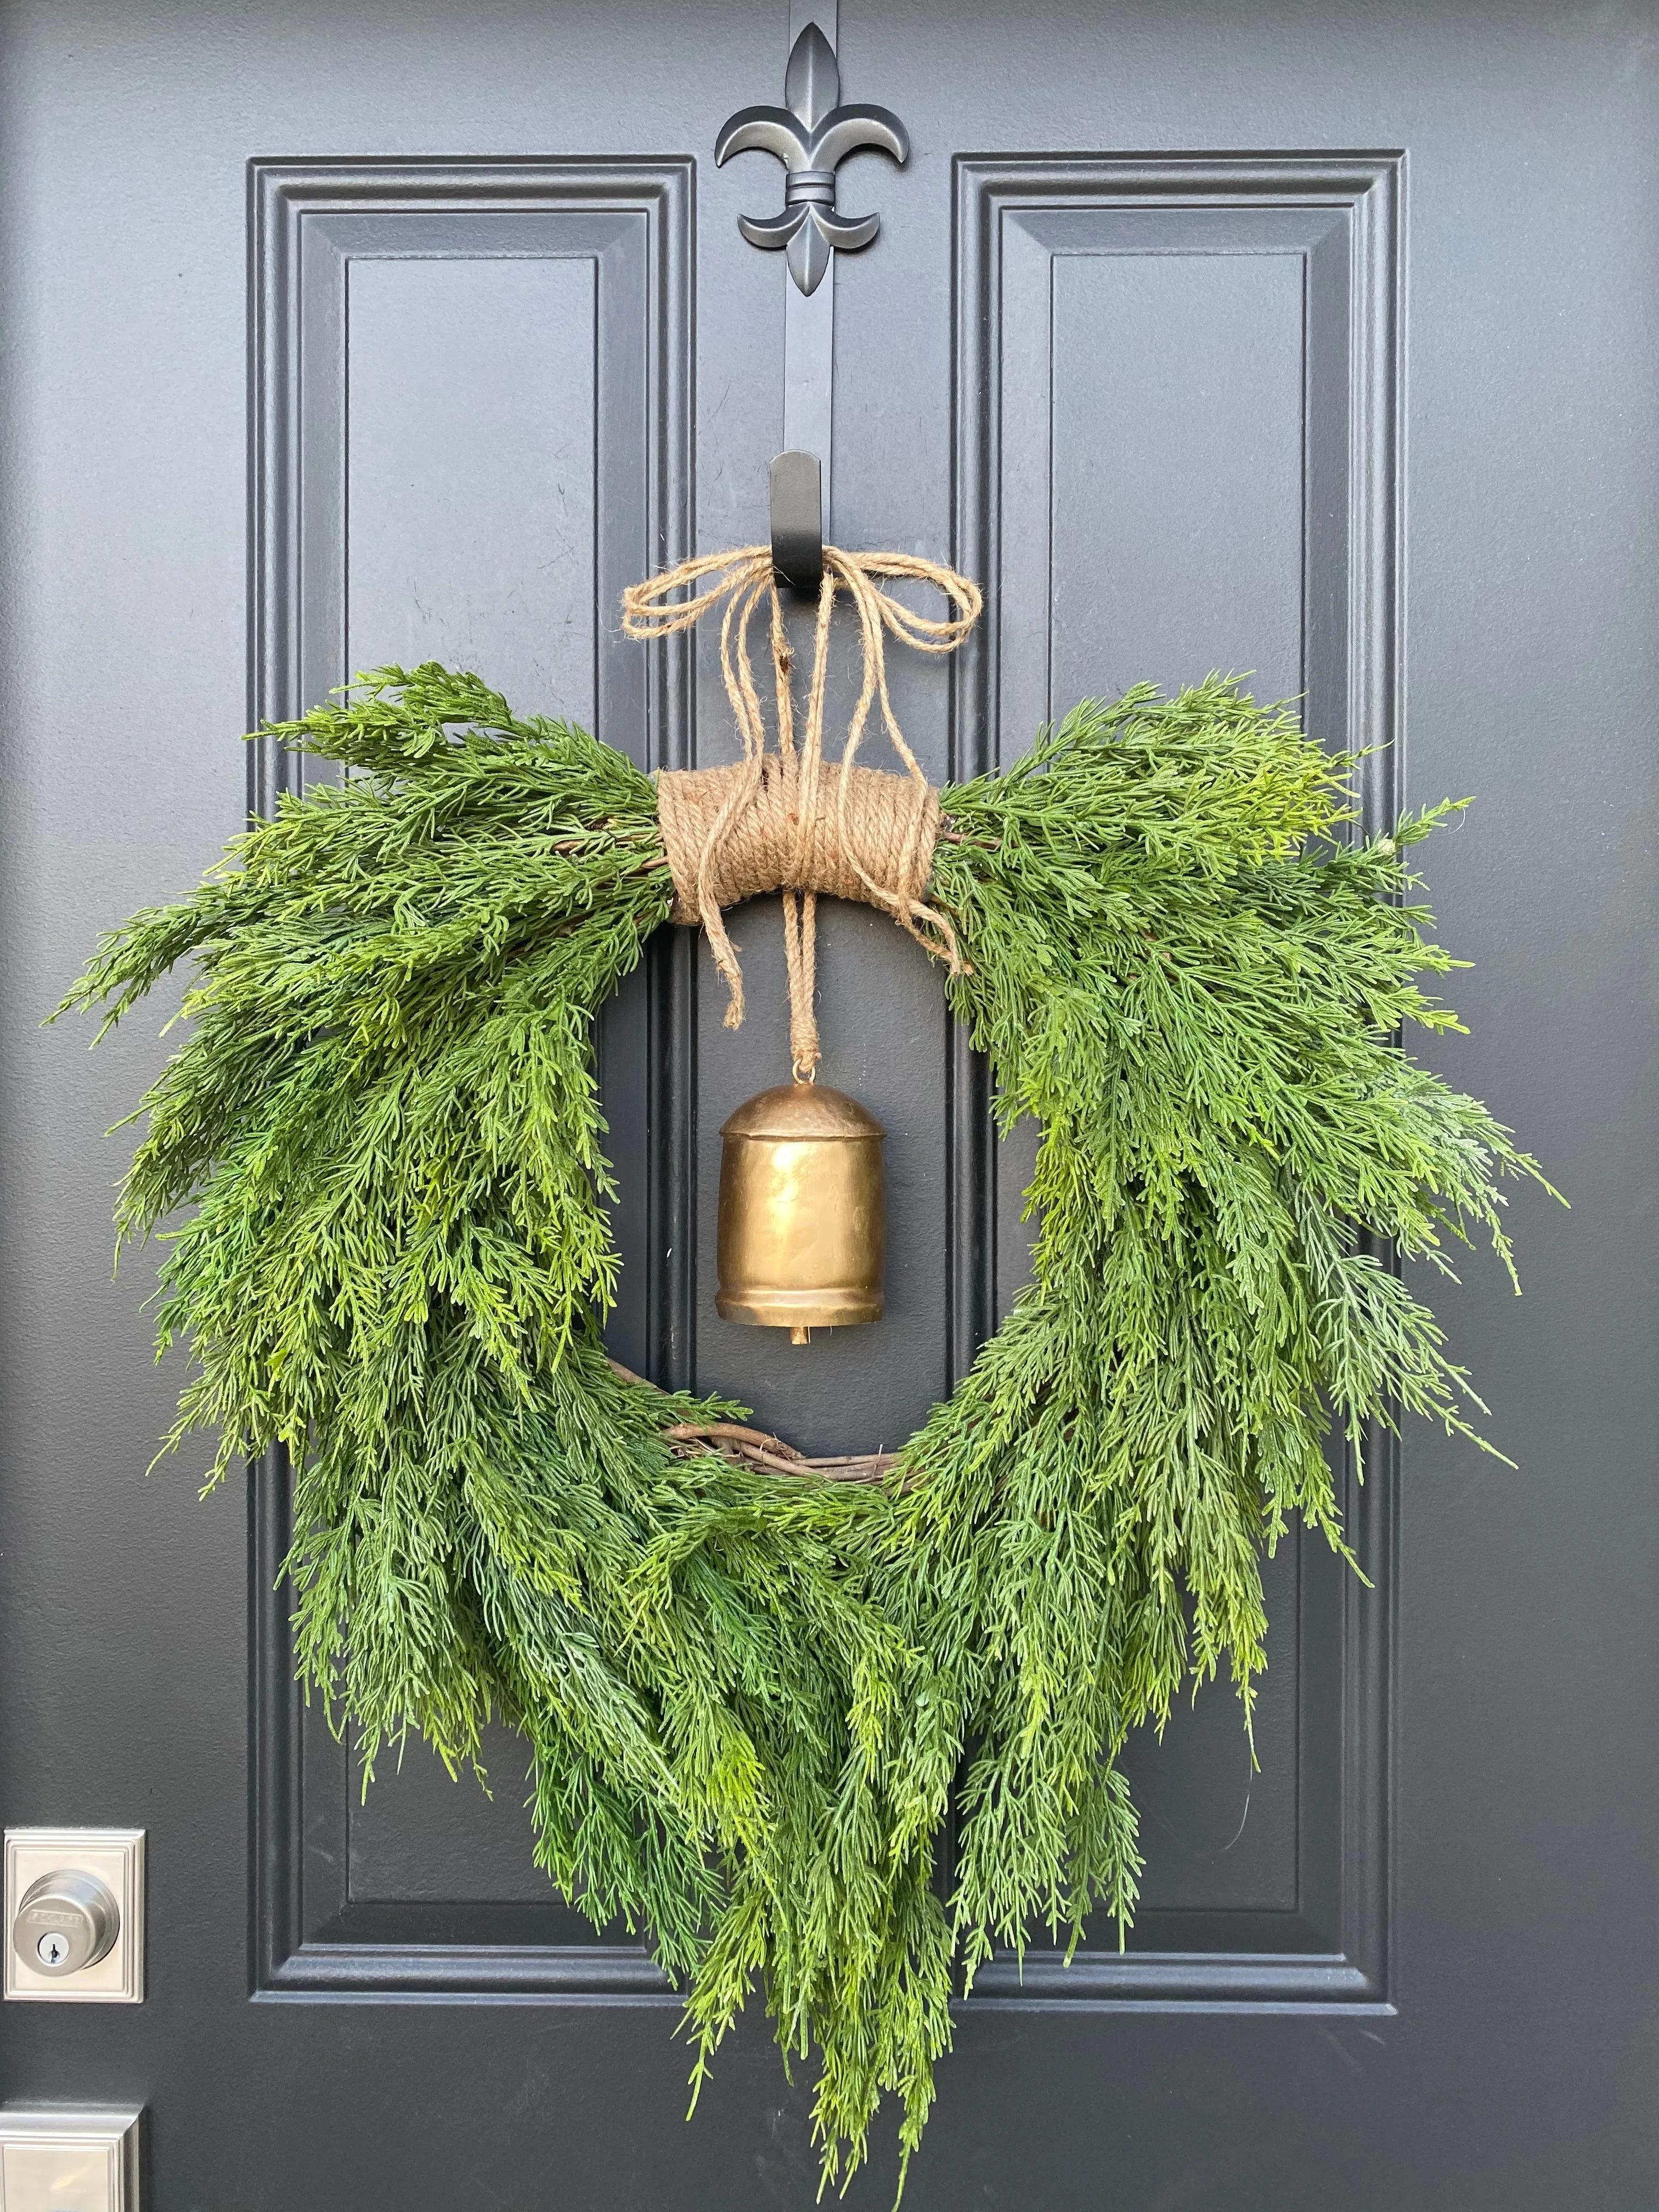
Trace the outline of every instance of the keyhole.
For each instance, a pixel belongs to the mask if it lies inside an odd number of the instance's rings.
[[[42,1964],[49,1967],[57,1967],[66,1958],[70,1948],[67,1938],[60,1932],[52,1931],[41,1936],[37,1946],[37,1952]]]

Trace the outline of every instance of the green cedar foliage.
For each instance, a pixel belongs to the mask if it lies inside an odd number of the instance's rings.
[[[187,1340],[197,1361],[171,1441],[217,1431],[211,1479],[275,1444],[295,1467],[293,1583],[301,1668],[374,1755],[415,1729],[455,1769],[499,1714],[529,1741],[538,1863],[596,1923],[641,1927],[687,1995],[698,2074],[758,1981],[787,2053],[817,2057],[817,2122],[827,2178],[857,2166],[882,2091],[900,2093],[903,2158],[921,2137],[954,1991],[988,1954],[1044,1925],[1074,1944],[1091,1909],[1131,1916],[1138,1869],[1133,1812],[1115,1759],[1128,1732],[1225,1662],[1246,1702],[1264,1656],[1260,1560],[1297,1516],[1341,1547],[1327,1431],[1361,1454],[1403,1408],[1464,1434],[1473,1394],[1389,1253],[1431,1260],[1483,1231],[1508,1266],[1498,1179],[1540,1170],[1476,1101],[1453,1093],[1399,1049],[1401,1025],[1454,1026],[1415,979],[1448,971],[1400,857],[1449,807],[1347,842],[1351,769],[1227,682],[1079,707],[1014,769],[951,790],[929,896],[951,917],[969,963],[950,997],[994,1073],[1000,1117],[1040,1121],[1034,1283],[880,1489],[759,1474],[663,1431],[742,1410],[652,1390],[607,1365],[599,1331],[617,1285],[592,1027],[672,905],[651,782],[618,754],[568,725],[519,720],[476,677],[392,668],[275,735],[356,772],[281,805],[190,900],[144,912],[106,939],[64,1004],[117,1019],[181,959],[194,963],[187,1042],[155,1083],[118,1216],[123,1241],[166,1230],[160,1348]],[[953,1806],[957,1844],[942,1868],[936,1843]]]

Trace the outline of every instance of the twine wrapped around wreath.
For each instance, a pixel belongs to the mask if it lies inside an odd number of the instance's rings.
[[[726,1025],[739,1027],[745,1009],[741,968],[721,911],[752,896],[782,891],[793,1073],[811,1080],[821,1054],[815,1015],[816,900],[821,895],[862,901],[890,912],[897,924],[959,974],[963,960],[950,921],[925,901],[940,822],[939,797],[903,738],[888,693],[884,632],[923,653],[948,653],[967,637],[982,607],[980,591],[970,580],[943,565],[898,553],[853,554],[826,546],[805,729],[798,752],[793,732],[793,658],[769,547],[757,546],[689,560],[626,591],[623,625],[629,636],[647,640],[687,631],[721,605],[720,667],[744,748],[743,761],[729,766],[662,773],[657,777],[659,818],[676,892],[675,921],[703,927],[729,994]],[[835,600],[845,589],[860,620],[863,678],[838,769],[828,769],[822,756],[829,644]],[[779,750],[770,755],[749,643],[753,617],[764,600],[769,609]],[[907,772],[899,775],[854,765],[871,711],[878,702],[884,726]],[[882,588],[880,579],[914,578],[937,586],[955,611],[942,620],[921,616]]]

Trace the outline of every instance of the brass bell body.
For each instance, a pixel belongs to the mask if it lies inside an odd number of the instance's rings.
[[[829,1087],[798,1082],[769,1089],[749,1100],[726,1121],[719,1201],[717,1312],[729,1322],[790,1328],[793,1340],[805,1343],[808,1328],[868,1322],[879,1318],[884,1307],[884,1128],[858,1102]]]

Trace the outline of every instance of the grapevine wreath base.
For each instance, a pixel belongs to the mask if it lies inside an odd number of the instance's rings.
[[[431,665],[382,671],[273,735],[355,772],[281,804],[191,898],[142,913],[106,939],[64,1004],[118,1018],[182,959],[195,963],[188,1037],[142,1103],[149,1118],[118,1204],[123,1240],[169,1218],[159,1342],[189,1340],[197,1362],[171,1442],[216,1429],[212,1480],[273,1444],[294,1464],[294,1613],[301,1672],[374,1753],[417,1730],[456,1769],[501,1715],[529,1741],[538,1863],[594,1923],[638,1926],[686,1994],[697,2076],[758,1980],[787,2052],[817,2057],[816,2123],[828,2178],[857,2166],[882,2091],[901,2099],[903,2157],[920,2140],[956,1994],[994,1947],[1133,1911],[1139,1857],[1119,1749],[1224,1659],[1246,1705],[1264,1656],[1261,1562],[1296,1516],[1341,1547],[1327,1431],[1356,1451],[1403,1407],[1463,1434],[1474,1393],[1387,1252],[1433,1261],[1480,1228],[1508,1266],[1497,1179],[1540,1171],[1486,1110],[1407,1059],[1396,1032],[1455,1024],[1415,980],[1448,970],[1401,856],[1449,807],[1349,842],[1351,770],[1227,680],[1079,706],[1013,768],[903,804],[933,823],[924,873],[907,831],[863,884],[941,959],[950,1005],[993,1068],[1000,1119],[1039,1121],[1034,1280],[951,1396],[890,1460],[855,1466],[803,1461],[727,1403],[659,1390],[608,1362],[600,1328],[617,1283],[592,1046],[594,1018],[678,903],[655,785],[620,754],[568,724],[519,718],[477,677]],[[785,716],[789,670],[768,572],[736,556],[703,599],[725,592],[726,670],[743,699],[749,613],[769,615]],[[827,574],[817,678],[836,591],[891,631],[890,563],[838,555]],[[682,887],[720,949],[722,854],[714,812],[681,854]],[[848,845],[849,776],[811,759],[813,825]],[[750,797],[809,762],[764,752],[757,703],[736,779]],[[811,878],[797,875],[793,962],[809,957]],[[630,610],[636,628],[672,615],[662,593]]]

